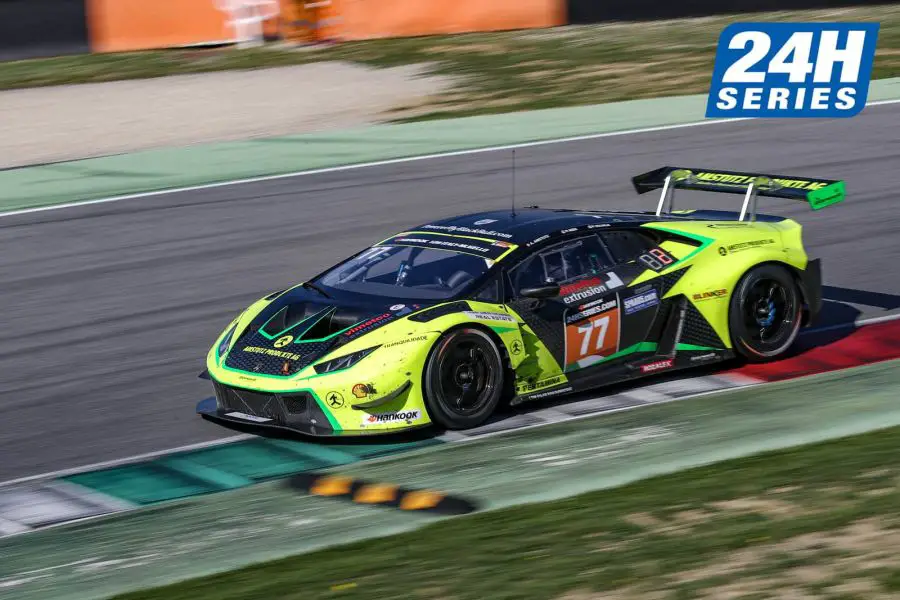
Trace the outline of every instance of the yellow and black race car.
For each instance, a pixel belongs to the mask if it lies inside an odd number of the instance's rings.
[[[443,428],[466,429],[484,423],[501,401],[524,402],[736,357],[757,361],[776,359],[791,347],[801,327],[811,324],[821,306],[820,261],[808,259],[796,220],[756,213],[758,195],[807,201],[813,210],[844,200],[844,181],[664,167],[632,179],[637,193],[662,190],[655,212],[615,212],[530,208],[479,213],[437,221],[388,237],[303,283],[259,299],[228,324],[208,352],[206,376],[212,381],[216,395],[196,408],[203,417],[226,426],[246,425],[286,429],[316,436],[377,434],[435,424]],[[679,188],[743,194],[741,211],[673,211],[673,194]]]

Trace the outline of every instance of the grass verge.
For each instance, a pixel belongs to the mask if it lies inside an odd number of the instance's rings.
[[[708,92],[718,36],[727,24],[749,18],[745,15],[663,21],[562,27],[553,29],[348,42],[334,46],[300,50],[272,47],[244,49],[196,49],[74,56],[0,63],[0,89],[157,77],[167,75],[294,65],[318,61],[350,61],[380,68],[424,62],[430,74],[456,77],[459,83],[451,93],[422,101],[420,105],[399,107],[389,116],[395,120],[415,120],[610,102],[621,100]],[[754,14],[753,21],[876,21],[881,23],[873,79],[900,76],[900,5],[891,5],[807,11],[790,11]]]
[[[120,596],[120,600],[334,599],[406,598],[421,599],[631,599],[814,598],[879,600],[900,595],[900,487],[900,427],[721,463],[554,502],[518,507],[441,521],[416,532],[361,542],[152,590]]]

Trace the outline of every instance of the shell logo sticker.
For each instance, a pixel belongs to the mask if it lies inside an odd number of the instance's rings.
[[[286,335],[278,339],[273,343],[274,347],[279,348],[283,347],[292,342],[294,338],[292,335]]]

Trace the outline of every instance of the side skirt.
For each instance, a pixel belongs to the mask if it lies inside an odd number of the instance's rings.
[[[735,353],[729,349],[707,350],[678,350],[684,329],[688,300],[682,295],[673,307],[660,337],[655,351],[637,353],[625,360],[617,361],[606,366],[592,368],[589,374],[570,376],[569,381],[561,385],[542,389],[533,393],[517,396],[510,401],[511,405],[592,390],[628,381],[725,361],[734,357]]]

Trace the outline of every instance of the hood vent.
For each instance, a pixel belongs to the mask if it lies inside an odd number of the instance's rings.
[[[322,339],[348,328],[370,317],[370,312],[351,308],[328,306],[304,303],[295,303],[283,307],[265,323],[261,331],[268,336],[273,337],[289,333],[298,341]]]

